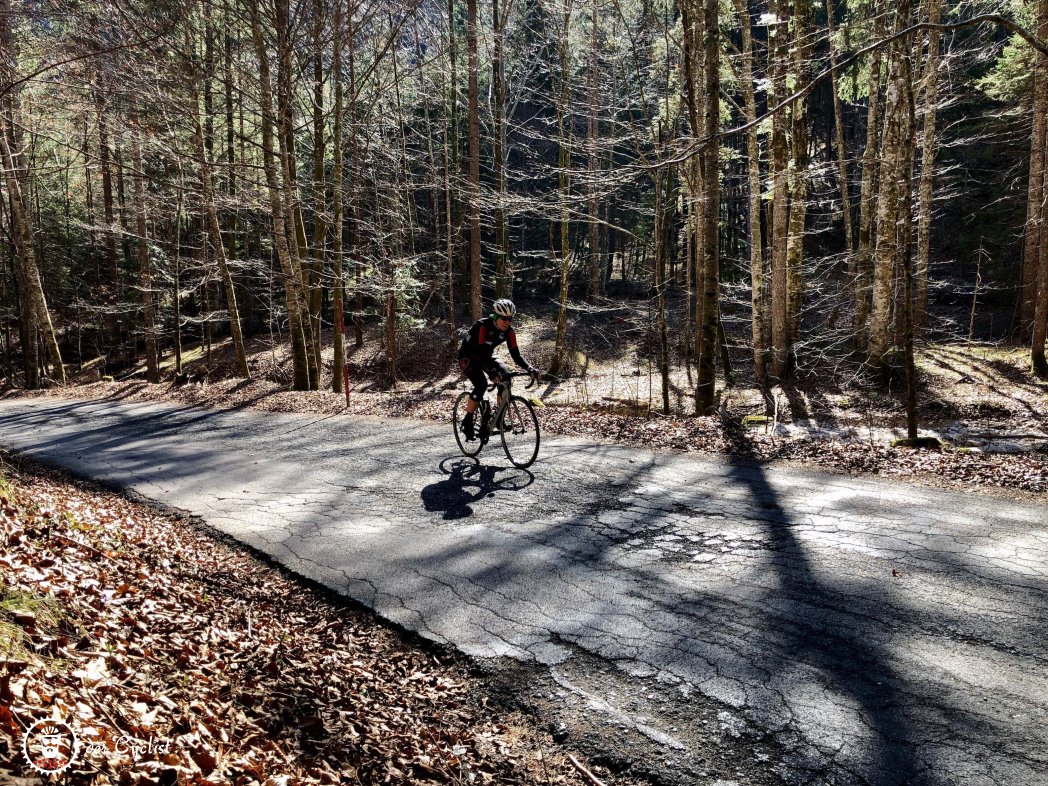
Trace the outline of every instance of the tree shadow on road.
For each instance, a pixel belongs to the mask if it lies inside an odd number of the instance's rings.
[[[470,504],[493,495],[497,491],[518,491],[531,485],[535,477],[525,470],[482,465],[475,459],[453,457],[442,461],[439,469],[449,477],[422,488],[421,495],[425,510],[433,512],[443,511],[443,520],[454,520],[472,516],[474,511]]]
[[[892,669],[893,656],[880,629],[880,612],[876,600],[827,578],[827,567],[811,563],[810,550],[795,530],[802,522],[786,510],[762,467],[735,462],[728,473],[736,484],[746,487],[772,545],[769,566],[777,572],[778,582],[766,605],[766,620],[762,626],[763,650],[787,655],[789,666],[777,675],[778,689],[787,695],[824,694],[827,703],[850,709],[859,716],[850,721],[838,717],[836,731],[820,714],[842,711],[837,707],[809,707],[810,716],[800,724],[821,727],[822,735],[850,737],[851,767],[862,773],[863,783],[893,785],[913,782],[924,766],[914,760],[914,746],[920,742],[920,732],[911,725],[905,678]],[[829,738],[810,740],[825,749],[834,747]]]

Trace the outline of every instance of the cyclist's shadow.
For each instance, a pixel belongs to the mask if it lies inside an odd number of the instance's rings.
[[[509,467],[481,465],[476,459],[453,457],[442,461],[439,469],[449,477],[422,488],[421,496],[426,511],[443,511],[443,519],[450,520],[468,517],[474,514],[471,504],[490,496],[496,491],[518,491],[530,485],[534,480],[534,476],[526,470]],[[504,477],[496,477],[504,473]]]

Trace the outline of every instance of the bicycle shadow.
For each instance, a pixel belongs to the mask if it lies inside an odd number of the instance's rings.
[[[518,492],[534,483],[534,475],[526,470],[510,467],[483,465],[476,459],[453,457],[442,460],[439,467],[448,477],[438,482],[427,485],[420,491],[425,511],[443,511],[443,520],[456,520],[474,515],[472,504],[491,496],[497,491]],[[498,474],[509,471],[508,476],[497,479]]]

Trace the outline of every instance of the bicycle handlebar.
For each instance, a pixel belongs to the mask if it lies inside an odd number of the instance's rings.
[[[529,389],[537,383],[537,380],[530,372],[515,371],[500,375],[504,379],[524,376],[531,377],[531,382],[525,386],[525,390]],[[499,384],[494,382],[488,385],[487,390],[490,391],[495,390]]]

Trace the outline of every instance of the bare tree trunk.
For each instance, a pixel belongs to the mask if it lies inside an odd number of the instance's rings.
[[[106,91],[100,74],[96,79],[95,96],[97,110],[99,143],[99,168],[101,172],[104,219],[106,224],[105,237],[105,245],[107,268],[109,283],[113,293],[117,293],[119,289],[119,270],[114,226],[115,222],[111,158],[112,154],[109,141],[108,122],[109,105]]]
[[[174,261],[173,280],[174,338],[175,370],[176,376],[182,374],[182,348],[181,289],[181,247],[180,240],[183,197],[182,177],[180,172],[177,189],[176,204],[172,225],[172,244]]]
[[[22,298],[21,323],[27,387],[32,388],[39,386],[38,370],[39,366],[37,332],[41,335],[49,353],[56,378],[62,384],[66,384],[66,376],[60,350],[43,289],[33,242],[34,235],[32,219],[27,209],[25,190],[28,186],[28,167],[23,167],[21,151],[12,152],[12,144],[19,139],[18,95],[13,90],[6,98],[7,106],[0,108],[0,157],[10,210],[16,273]],[[10,0],[0,0],[0,84],[12,85],[17,69],[17,55],[16,42],[12,40]]]
[[[850,269],[854,292],[855,324],[855,347],[860,350],[867,346],[865,336],[869,310],[868,292],[870,281],[875,213],[879,163],[878,158],[879,129],[878,125],[881,81],[882,48],[878,48],[871,56],[866,141],[862,162],[862,175],[860,191],[860,219],[858,249]],[[874,39],[884,38],[885,0],[877,0],[874,30]]]
[[[919,191],[918,255],[916,270],[916,290],[913,326],[915,333],[923,331],[927,322],[927,314],[933,198],[936,139],[936,114],[938,98],[938,74],[940,59],[940,32],[931,28],[928,34],[928,52],[925,71],[923,129]],[[928,0],[928,23],[939,24],[941,16],[941,0]]]
[[[494,142],[493,152],[498,191],[495,213],[496,255],[496,298],[511,298],[513,291],[513,273],[509,263],[509,240],[506,203],[508,189],[506,153],[506,85],[503,55],[506,11],[500,12],[500,0],[492,0],[492,19],[494,40],[492,59]]]
[[[844,132],[842,107],[838,89],[837,52],[835,39],[835,11],[832,0],[826,0],[829,40],[829,47],[832,77],[831,75],[833,98],[835,143],[837,150],[837,177],[841,197],[846,253],[850,259],[854,250],[854,233],[848,180],[846,142]]]
[[[795,348],[800,336],[801,311],[803,298],[803,248],[808,201],[810,157],[809,153],[808,100],[805,96],[792,104],[792,167],[790,177],[790,210],[787,246],[787,320],[788,364],[792,365],[795,360]],[[807,84],[812,51],[809,41],[812,9],[809,0],[794,0],[792,47],[793,59],[793,76],[798,84]]]
[[[148,247],[144,182],[144,165],[141,140],[142,132],[137,115],[133,96],[131,100],[130,117],[133,135],[134,183],[137,243],[139,270],[139,283],[141,291],[147,374],[147,380],[152,383],[159,382],[159,372],[153,303],[152,281]]]
[[[754,87],[753,46],[749,8],[744,0],[735,0],[735,5],[741,21],[742,43],[742,70],[741,87],[743,91],[745,118],[748,123],[753,123],[746,133],[748,199],[749,213],[748,217],[751,291],[751,336],[756,379],[762,386],[765,382],[766,373],[765,364],[766,350],[764,340],[764,285],[763,240],[761,230],[761,188],[759,139],[756,125],[757,113]]]
[[[668,219],[668,211],[665,203],[669,196],[670,188],[669,167],[661,167],[655,170],[653,179],[655,188],[654,220],[655,262],[653,266],[653,286],[656,302],[656,316],[659,339],[659,366],[661,387],[662,411],[664,415],[670,415],[669,392],[669,350],[666,311],[666,264],[667,250],[665,225]],[[656,142],[660,163],[665,157],[666,140],[662,119],[659,120]]]
[[[386,329],[385,344],[387,359],[387,371],[390,385],[395,386],[397,381],[398,367],[397,337],[396,328],[396,305],[394,289],[392,285],[386,290],[385,299],[385,323]]]
[[[348,404],[348,391],[345,349],[345,321],[344,306],[345,290],[343,252],[343,227],[344,219],[343,196],[343,183],[344,179],[342,149],[343,125],[342,32],[342,0],[334,0],[333,41],[331,72],[334,83],[334,108],[332,146],[333,162],[332,182],[333,208],[332,254],[334,266],[334,290],[333,294],[336,316],[333,344],[334,348],[332,390],[336,393],[346,392]],[[351,39],[347,42],[352,47],[353,43]]]
[[[479,67],[477,32],[477,0],[467,0],[468,100],[469,104],[469,202],[471,281],[471,310],[473,321],[482,317],[482,297],[480,216],[479,201],[480,144],[478,83]]]
[[[1048,377],[1048,361],[1045,354],[1046,341],[1048,341],[1048,206],[1042,201],[1041,226],[1039,249],[1038,293],[1034,316],[1031,345],[1031,367],[1036,374],[1043,378]]]
[[[290,252],[288,231],[274,151],[273,114],[273,100],[267,52],[263,37],[258,0],[252,0],[249,5],[251,18],[253,40],[259,65],[260,104],[263,145],[263,159],[274,229],[274,242],[284,281],[292,348],[293,372],[293,390],[310,390],[310,373],[307,347],[302,323],[305,310],[300,271],[296,269]]]
[[[29,296],[30,284],[26,277],[26,272],[18,257],[21,241],[20,230],[16,228],[13,233],[14,237],[14,250],[12,263],[15,269],[16,291],[19,301],[19,334],[22,351],[22,360],[25,388],[31,391],[39,388],[41,383],[39,333],[35,326],[35,319],[32,300]]]
[[[319,386],[319,368],[317,362],[316,343],[320,338],[314,334],[309,307],[309,269],[303,258],[308,259],[310,254],[304,221],[301,196],[297,184],[297,163],[295,139],[293,53],[295,46],[289,0],[276,0],[274,23],[277,46],[277,82],[279,94],[279,110],[275,114],[278,131],[278,145],[285,219],[287,230],[287,246],[292,268],[300,280],[298,288],[301,328],[305,343],[309,390],[316,390]]]
[[[1045,346],[1048,339],[1048,190],[1045,186],[1043,175],[1048,165],[1048,140],[1046,134],[1044,112],[1042,108],[1040,136],[1033,138],[1031,152],[1031,180],[1034,162],[1040,155],[1042,178],[1042,190],[1039,200],[1039,216],[1035,225],[1039,230],[1037,249],[1038,265],[1031,345],[1031,363],[1033,371],[1041,377],[1048,377],[1048,362],[1045,355]],[[1048,56],[1039,53],[1035,75],[1035,90],[1039,88],[1043,108],[1048,101]],[[1038,37],[1043,41],[1048,37],[1048,0],[1039,0],[1037,22]],[[1037,117],[1035,113],[1034,122],[1035,134],[1037,127]],[[1026,231],[1033,232],[1028,222]],[[1027,240],[1027,249],[1031,245]]]
[[[16,248],[21,280],[31,319],[26,326],[27,333],[33,333],[29,340],[35,346],[35,334],[37,330],[41,332],[53,365],[55,376],[62,385],[66,384],[66,376],[57,339],[47,305],[32,242],[33,232],[30,217],[25,208],[22,185],[18,180],[15,160],[8,141],[8,118],[3,116],[0,128],[0,150],[2,154]],[[27,388],[29,380],[35,379],[35,371],[27,374]],[[0,8],[0,16],[7,14],[6,9]],[[32,364],[35,370],[36,364],[35,359]]]
[[[195,132],[200,166],[199,172],[202,185],[202,198],[208,225],[208,233],[222,281],[230,323],[231,336],[236,360],[238,375],[245,378],[250,378],[235,289],[227,259],[221,231],[221,226],[216,208],[210,160],[203,143],[204,133],[198,122]]]
[[[772,167],[773,189],[771,261],[771,341],[772,377],[778,382],[786,376],[789,354],[788,292],[789,170],[788,159],[789,153],[786,129],[787,121],[785,110],[779,110],[772,117]],[[775,25],[769,27],[769,35],[773,37],[769,44],[769,55],[772,89],[775,103],[787,96],[788,30],[789,6],[788,0],[778,0]]]
[[[121,329],[117,306],[121,295],[122,285],[118,260],[116,242],[112,168],[108,126],[109,102],[108,89],[101,71],[95,77],[94,94],[98,124],[99,167],[102,184],[103,214],[105,225],[103,233],[106,267],[105,301],[108,312],[106,320],[110,338],[110,347],[119,346],[121,339]],[[106,358],[107,366],[112,352],[107,349]]]
[[[398,227],[396,235],[398,239],[397,259],[403,257],[405,240],[407,245],[406,250],[408,257],[416,257],[415,240],[416,228],[414,186],[407,145],[407,127],[410,121],[405,115],[401,94],[401,80],[397,48],[393,47],[390,56],[393,74],[393,85],[397,115],[398,140],[400,157],[396,169],[395,177],[398,181],[395,190],[399,204],[399,212],[406,220],[406,229],[402,226]],[[394,29],[395,21],[390,13],[389,20],[391,35]]]
[[[208,146],[208,126],[206,118],[202,123],[198,113],[193,114],[193,134],[202,189],[202,210],[207,222],[207,229],[223,285],[235,358],[239,377],[250,378],[243,338],[236,294],[228,262],[216,205],[212,169],[213,145]],[[194,74],[191,92],[194,109],[200,105],[199,78],[208,79],[208,72],[202,74]],[[193,45],[190,28],[186,26],[186,54],[191,63]]]
[[[700,296],[702,301],[702,317],[696,326],[699,345],[695,399],[696,413],[702,415],[712,415],[716,407],[716,394],[717,328],[719,320],[719,217],[720,213],[719,168],[719,101],[720,89],[719,66],[720,40],[718,0],[704,0],[702,34],[704,126],[702,136],[708,141],[699,156],[702,188],[702,271]]]
[[[94,205],[94,191],[92,183],[92,157],[90,139],[90,119],[88,114],[85,110],[83,117],[84,121],[83,146],[82,150],[83,160],[83,180],[85,191],[85,201],[86,221],[88,225],[87,233],[89,240],[89,257],[91,261],[93,274],[92,281],[96,287],[101,283],[102,278],[98,271]]]
[[[717,328],[719,319],[719,225],[720,206],[719,183],[719,62],[720,44],[717,0],[691,0],[680,5],[683,31],[683,55],[685,71],[685,93],[693,136],[705,141],[695,156],[689,184],[695,208],[695,232],[693,246],[696,274],[696,324],[695,347],[696,361],[695,412],[699,415],[712,415],[716,407]]]
[[[348,43],[350,109],[350,162],[351,238],[355,297],[354,320],[354,343],[357,348],[364,345],[363,326],[363,291],[362,287],[363,263],[360,254],[360,218],[357,186],[361,169],[359,147],[358,89],[355,64],[355,30],[351,5],[351,10],[348,16],[348,30],[346,39]]]
[[[237,192],[236,163],[236,129],[234,123],[234,107],[233,34],[227,29],[224,36],[224,66],[223,81],[225,97],[226,164],[227,164],[226,190],[231,202],[235,203]],[[226,252],[227,264],[236,259],[238,247],[237,239],[238,231],[238,210],[228,210],[226,219]],[[248,336],[251,330],[253,300],[249,291],[244,299],[244,313],[243,322],[247,324]],[[232,16],[228,4],[225,9],[227,24]],[[243,120],[241,107],[241,130]]]
[[[911,249],[913,231],[912,202],[913,191],[914,145],[916,127],[913,95],[911,91],[905,110],[904,142],[905,170],[899,178],[902,192],[902,209],[900,239],[901,257],[900,261],[903,290],[899,319],[904,353],[905,375],[905,408],[907,415],[907,435],[909,440],[918,440],[917,395],[917,380],[914,352],[915,295],[913,261]]]
[[[443,138],[444,164],[444,201],[447,230],[446,235],[446,248],[448,287],[448,313],[450,337],[450,345],[454,345],[457,340],[457,327],[455,301],[455,272],[454,267],[453,212],[452,195],[450,186],[451,154],[447,128],[445,127]]]
[[[570,92],[570,61],[569,34],[572,0],[563,0],[563,21],[558,44],[560,59],[560,97],[557,103],[559,194],[561,205],[560,236],[560,277],[558,318],[553,360],[550,369],[551,374],[559,374],[564,364],[566,349],[566,320],[568,297],[568,281],[570,250],[569,237],[570,147],[570,125],[568,120]]]
[[[325,117],[324,108],[323,37],[325,5],[321,0],[313,0],[313,46],[313,137],[314,157],[313,180],[313,206],[314,236],[310,267],[309,307],[313,340],[314,363],[318,378],[314,386],[319,386],[320,371],[323,367],[321,359],[322,342],[321,337],[322,328],[321,311],[323,296],[324,251],[326,243],[327,229],[325,167]]]
[[[907,113],[912,103],[912,86],[909,53],[910,42],[908,36],[893,43],[885,101],[885,126],[881,149],[882,164],[877,203],[876,242],[874,260],[874,281],[868,362],[876,368],[884,368],[891,346],[892,300],[894,277],[902,256],[910,253],[909,248],[901,243],[901,230],[910,210],[910,186],[912,174],[912,136]],[[899,32],[908,27],[911,21],[911,0],[900,0],[896,12],[895,31]]]
[[[598,186],[597,175],[599,168],[599,74],[598,19],[599,9],[598,0],[591,0],[591,31],[589,77],[589,110],[587,139],[588,147],[587,153],[589,181],[588,228],[588,242],[589,246],[587,295],[590,301],[603,297],[604,293],[599,236]],[[663,248],[664,255],[669,249]]]
[[[1043,258],[1047,250],[1042,244],[1043,232],[1046,168],[1046,134],[1048,130],[1048,63],[1045,55],[1034,52],[1036,58],[1033,82],[1031,148],[1023,258],[1024,262],[1021,295],[1021,338],[1033,338],[1036,331],[1036,312],[1041,300],[1045,300],[1045,291],[1038,285]],[[1048,21],[1044,20],[1048,12],[1044,8],[1045,0],[1037,0],[1037,25],[1038,35],[1043,41],[1048,32]],[[1041,343],[1041,355],[1043,359],[1043,337]]]
[[[448,44],[450,83],[448,93],[451,133],[450,148],[451,152],[450,159],[451,163],[449,181],[452,188],[456,187],[460,169],[459,156],[460,142],[459,138],[458,85],[458,39],[455,23],[455,0],[448,0]],[[458,301],[464,304],[467,298],[467,283],[469,279],[468,260],[465,255],[460,255],[458,269]],[[461,212],[453,191],[448,191],[448,197],[451,201],[452,217],[449,227],[454,227],[456,234],[460,232]],[[452,246],[455,246],[455,237],[452,237]]]
[[[684,74],[684,91],[690,130],[693,137],[701,137],[706,126],[704,88],[704,56],[699,47],[702,39],[702,13],[693,1],[679,4],[683,32],[682,43]],[[684,167],[684,175],[688,188],[692,229],[690,237],[689,264],[693,271],[695,296],[694,311],[694,336],[688,330],[693,355],[697,361],[701,357],[703,336],[701,330],[704,312],[704,238],[705,228],[702,202],[704,193],[701,155],[695,155]]]

